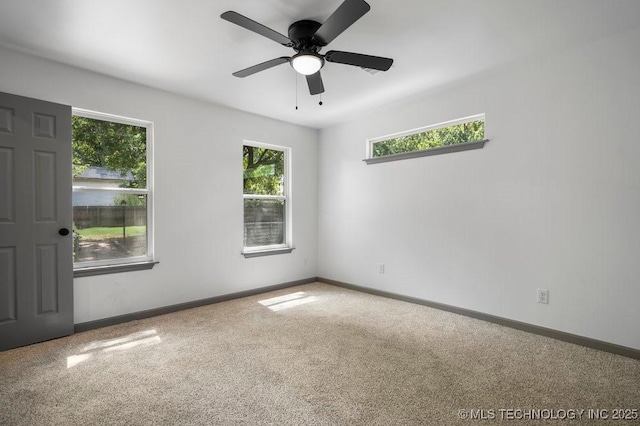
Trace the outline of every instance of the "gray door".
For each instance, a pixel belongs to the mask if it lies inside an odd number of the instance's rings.
[[[71,107],[8,94],[0,93],[0,350],[12,348],[59,337],[73,333],[73,285],[72,234],[62,235],[71,230],[72,219],[71,200]]]

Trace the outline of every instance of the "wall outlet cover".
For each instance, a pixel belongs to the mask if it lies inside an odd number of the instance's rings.
[[[547,304],[549,303],[549,291],[546,289],[537,288],[537,301],[538,303]]]

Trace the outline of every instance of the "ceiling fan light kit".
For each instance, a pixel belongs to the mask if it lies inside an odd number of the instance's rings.
[[[327,45],[370,10],[370,5],[363,0],[345,0],[323,24],[310,20],[302,20],[292,23],[288,29],[288,37],[234,11],[227,11],[222,14],[221,18],[272,40],[286,47],[293,48],[296,53],[291,57],[279,57],[233,73],[234,76],[243,78],[289,61],[293,69],[306,77],[309,90],[312,95],[324,93],[324,88],[320,71],[326,62],[331,62],[360,67],[371,70],[387,71],[393,63],[393,59],[356,53],[337,51],[329,51],[323,55],[318,52]]]
[[[291,65],[295,71],[303,75],[310,75],[314,74],[320,70],[324,66],[324,61],[323,57],[318,54],[309,52],[300,52],[293,56],[290,61]]]

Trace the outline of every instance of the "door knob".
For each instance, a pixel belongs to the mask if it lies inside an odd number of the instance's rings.
[[[65,228],[60,228],[58,232],[60,236],[65,236],[69,235],[70,232],[69,229]]]

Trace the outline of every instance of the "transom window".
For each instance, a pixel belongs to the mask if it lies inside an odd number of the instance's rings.
[[[73,172],[73,209],[74,265],[75,269],[96,266],[105,266],[148,261],[152,259],[152,239],[153,233],[151,215],[151,149],[152,123],[145,121],[75,109],[72,119]]]
[[[475,148],[475,143],[485,143],[485,118],[482,114],[424,127],[387,136],[371,139],[368,142],[368,162],[373,159],[382,159],[387,156],[389,160],[411,158],[439,153],[458,151]]]
[[[289,148],[251,142],[243,144],[243,179],[244,225],[244,253],[248,258],[252,254],[263,252],[283,251],[291,252],[290,217],[289,188]]]

